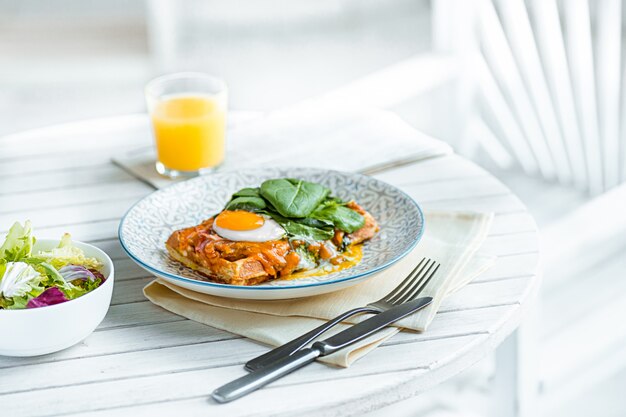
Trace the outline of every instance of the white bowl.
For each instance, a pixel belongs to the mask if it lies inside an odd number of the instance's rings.
[[[0,355],[11,356],[33,356],[46,354],[62,350],[78,343],[91,334],[104,318],[108,310],[111,300],[114,281],[114,266],[108,255],[97,247],[81,242],[72,243],[83,250],[86,256],[95,258],[101,261],[104,265],[102,272],[106,280],[100,287],[76,299],[55,305],[31,309],[11,310],[0,310],[0,334],[7,337],[0,337]],[[46,239],[37,240],[33,251],[48,250],[58,245],[60,240]]]

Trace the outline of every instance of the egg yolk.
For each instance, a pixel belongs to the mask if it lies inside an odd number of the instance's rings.
[[[226,229],[238,231],[242,231],[258,229],[263,225],[265,221],[263,217],[257,214],[250,212],[239,210],[233,211],[225,210],[218,215],[215,220],[215,224],[220,227]]]

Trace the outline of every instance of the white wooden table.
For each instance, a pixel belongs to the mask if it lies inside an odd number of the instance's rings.
[[[523,311],[531,308],[538,285],[538,252],[536,224],[521,202],[499,181],[474,164],[456,155],[439,157],[374,173],[376,177],[402,188],[427,209],[458,209],[496,212],[495,222],[484,247],[499,256],[496,265],[463,289],[446,300],[428,332],[423,334],[401,333],[347,369],[334,369],[317,363],[243,399],[222,406],[210,401],[208,395],[216,386],[243,374],[242,363],[268,348],[257,343],[180,317],[149,303],[140,290],[152,279],[123,253],[116,236],[119,219],[134,202],[154,190],[110,162],[110,157],[150,140],[145,116],[138,115],[81,122],[42,129],[0,138],[0,230],[5,230],[16,220],[31,219],[39,237],[57,237],[69,230],[77,240],[91,242],[105,250],[115,261],[116,279],[112,305],[102,325],[80,345],[55,354],[30,358],[0,357],[0,415],[15,417],[79,414],[107,416],[241,416],[245,415],[352,416],[402,400],[446,380],[491,353],[519,326]],[[503,406],[512,406],[515,392],[523,393],[518,359],[500,373],[506,381]],[[501,350],[500,357],[519,359],[520,333],[509,339],[509,349]]]

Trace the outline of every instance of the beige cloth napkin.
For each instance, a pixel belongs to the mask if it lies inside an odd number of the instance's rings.
[[[367,304],[384,296],[403,280],[422,258],[427,257],[442,263],[440,269],[421,294],[425,296],[431,296],[435,299],[428,307],[407,318],[359,343],[321,359],[325,362],[336,365],[346,367],[395,334],[402,328],[418,331],[425,331],[435,315],[445,296],[459,289],[493,264],[494,257],[477,253],[487,234],[493,218],[492,213],[454,212],[427,212],[426,217],[426,229],[422,239],[415,249],[399,262],[362,283],[346,289],[327,294],[299,299],[268,301],[229,299],[194,292],[159,279],[148,284],[143,292],[150,301],[184,317],[274,346],[280,345],[308,331],[347,310]],[[328,335],[345,329],[348,325],[341,324]],[[352,318],[353,323],[365,319],[367,314]]]

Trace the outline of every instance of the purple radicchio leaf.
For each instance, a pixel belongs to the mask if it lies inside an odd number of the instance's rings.
[[[105,280],[105,278],[103,274],[97,270],[95,269],[89,269],[90,272],[97,278],[101,279],[101,283],[103,283]]]
[[[48,306],[57,304],[62,303],[68,301],[68,299],[62,291],[55,287],[52,287],[47,289],[38,296],[28,301],[26,308],[36,308]]]

